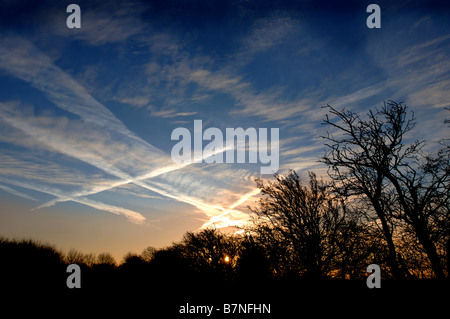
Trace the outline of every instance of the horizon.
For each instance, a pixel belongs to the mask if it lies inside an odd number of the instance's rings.
[[[4,1],[0,21],[0,146],[0,234],[6,238],[29,238],[52,244],[66,253],[72,248],[88,253],[110,252],[119,263],[128,251],[139,253],[148,246],[162,248],[180,240],[184,233],[212,226],[222,229],[245,224],[251,215],[247,207],[254,205],[259,192],[254,179],[261,176],[262,160],[227,163],[175,163],[170,153],[177,141],[170,138],[176,128],[186,128],[194,136],[194,120],[201,120],[204,128],[216,128],[225,134],[227,128],[279,129],[279,173],[292,168],[305,178],[310,170],[325,178],[326,166],[316,161],[323,155],[326,129],[322,124],[326,111],[321,107],[328,104],[339,109],[345,107],[363,116],[388,100],[405,102],[414,113],[418,123],[408,138],[427,140],[429,149],[435,148],[435,142],[448,136],[448,125],[444,124],[450,105],[450,5],[444,2],[377,2],[381,8],[381,28],[368,29],[366,8],[371,2],[351,1],[330,4],[322,1],[236,2],[187,1],[150,2],[140,1],[105,3],[98,1],[74,1],[81,7],[81,28],[68,29],[66,8],[70,3]],[[251,157],[250,146],[245,156]],[[203,140],[202,149],[209,143]]]

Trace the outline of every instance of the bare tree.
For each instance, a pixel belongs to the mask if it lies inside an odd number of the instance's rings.
[[[344,212],[341,208],[338,201],[332,199],[327,192],[326,185],[322,182],[318,181],[314,173],[309,173],[309,187],[301,185],[300,179],[296,172],[290,171],[284,175],[275,174],[275,180],[265,182],[259,178],[256,182],[263,195],[257,207],[250,209],[256,214],[253,231],[258,234],[271,258],[286,258],[279,263],[286,265],[286,269],[274,269],[280,271],[296,272],[310,278],[319,278],[329,274],[333,261],[337,254],[337,244],[340,233],[339,229],[345,222]]]
[[[110,253],[106,252],[102,253],[100,253],[97,258],[97,264],[100,265],[104,265],[116,267],[116,262],[114,258]]]
[[[341,201],[344,212],[345,221],[340,226],[338,230],[337,243],[337,252],[333,262],[332,268],[334,271],[334,277],[345,279],[363,279],[365,275],[365,271],[368,264],[375,263],[383,267],[386,263],[387,247],[382,240],[383,235],[378,228],[371,227],[372,223],[367,221],[366,214],[362,214],[358,209],[354,202],[348,203]],[[383,276],[387,277],[387,273]]]
[[[149,262],[153,259],[157,250],[157,249],[151,246],[149,246],[142,251],[141,256],[141,257],[144,261]]]
[[[86,262],[86,256],[81,252],[75,249],[70,249],[68,253],[66,255],[64,259],[66,263],[71,264],[79,264],[77,265],[85,264]]]
[[[201,230],[200,232],[187,232],[184,236],[180,244],[177,246],[179,250],[183,252],[184,258],[189,261],[192,268],[198,271],[205,271],[215,273],[221,275],[228,275],[230,269],[234,267],[238,258],[240,246],[238,237],[222,233],[213,227]]]
[[[445,278],[443,265],[443,261],[446,250],[444,246],[448,245],[449,231],[448,222],[449,218],[450,194],[450,152],[448,148],[444,148],[435,155],[417,156],[418,162],[404,163],[400,166],[394,167],[392,171],[386,174],[388,179],[393,185],[398,196],[398,203],[401,208],[400,213],[397,217],[407,223],[415,234],[428,258],[434,273],[437,278]]]
[[[328,105],[329,113],[337,118],[337,123],[326,116],[325,122],[333,132],[324,137],[327,141],[328,151],[321,160],[329,166],[329,174],[345,192],[355,195],[363,195],[369,201],[382,225],[383,232],[389,248],[389,262],[395,277],[402,277],[407,273],[402,256],[397,253],[393,238],[394,228],[392,220],[400,220],[410,226],[427,255],[436,278],[443,278],[444,274],[440,258],[437,252],[436,243],[433,239],[434,228],[439,224],[434,219],[442,220],[442,208],[449,206],[449,177],[448,160],[442,160],[442,157],[424,156],[422,150],[426,142],[417,140],[408,144],[404,143],[405,136],[415,125],[414,115],[409,116],[407,105],[388,100],[380,110],[370,111],[364,120],[354,113],[347,110],[339,111]]]
[[[97,260],[97,257],[95,253],[88,253],[84,255],[84,259],[85,263],[88,267],[93,267],[95,264]]]
[[[134,263],[141,263],[144,261],[141,256],[140,256],[136,253],[129,251],[124,255],[122,260],[122,264],[124,264],[129,263],[127,264]]]

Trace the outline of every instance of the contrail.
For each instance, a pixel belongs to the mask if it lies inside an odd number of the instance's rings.
[[[86,198],[74,198],[64,194],[62,194],[57,190],[47,187],[40,185],[34,185],[31,183],[25,183],[7,179],[2,178],[0,179],[9,184],[18,186],[24,188],[31,189],[40,192],[46,193],[53,196],[63,198],[67,201],[71,201],[75,202],[101,210],[110,212],[115,214],[122,215],[128,218],[131,222],[139,224],[145,222],[145,217],[138,213],[128,209],[103,203],[98,201],[94,201]]]
[[[35,123],[20,116],[8,107],[0,109],[3,120],[54,150],[89,164],[122,180],[108,186],[100,187],[70,195],[56,194],[57,198],[38,207],[39,208],[47,207],[59,202],[70,200],[83,203],[93,207],[101,207],[95,202],[82,197],[131,183],[172,199],[193,205],[210,217],[217,216],[219,212],[223,212],[227,210],[219,205],[212,205],[191,196],[180,194],[178,190],[170,192],[148,184],[145,180],[186,167],[190,164],[174,164],[152,169],[149,173],[134,177],[129,173],[125,172],[122,168],[139,169],[138,163],[130,167],[133,162],[126,158],[121,161],[117,161],[116,154],[111,154],[112,146],[123,147],[130,149],[130,153],[142,154],[146,161],[145,166],[153,166],[171,160],[164,152],[143,140],[132,132],[102,104],[96,100],[68,74],[53,64],[49,57],[42,53],[28,41],[18,37],[2,37],[0,41],[0,67],[7,71],[16,77],[28,82],[38,89],[46,93],[49,99],[58,107],[79,116],[82,121],[87,125],[87,131],[74,130],[77,135],[73,136],[66,131],[60,134],[54,134],[51,127],[46,127],[41,123]],[[102,131],[104,137],[112,139],[114,143],[107,143],[90,146],[93,139],[89,133],[94,127],[96,132]],[[137,216],[131,211],[120,211],[124,214],[136,219],[145,218],[141,215]],[[112,212],[119,212],[112,206],[107,208]],[[214,155],[208,153],[206,157]]]

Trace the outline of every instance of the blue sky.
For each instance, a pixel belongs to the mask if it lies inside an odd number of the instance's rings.
[[[366,7],[374,1],[243,1],[210,1],[57,1],[2,1],[0,16],[0,189],[0,234],[11,237],[30,237],[50,242],[67,251],[71,247],[93,252],[110,251],[119,257],[129,250],[138,252],[149,245],[161,247],[179,239],[184,232],[213,224],[222,227],[244,223],[249,217],[248,207],[259,197],[254,180],[260,173],[260,164],[196,164],[177,166],[170,157],[172,147],[171,132],[178,127],[185,127],[192,132],[194,120],[202,120],[204,128],[279,128],[280,171],[293,168],[303,174],[310,169],[325,177],[327,171],[317,160],[324,152],[322,136],[327,130],[321,123],[325,114],[321,106],[328,104],[338,108],[347,107],[362,114],[390,99],[405,102],[415,114],[418,123],[410,138],[428,139],[429,143],[448,136],[448,127],[442,123],[449,115],[445,108],[450,105],[450,5],[437,1],[377,1],[381,9],[381,29],[368,29]],[[66,7],[74,2],[81,6],[81,29],[68,29]]]

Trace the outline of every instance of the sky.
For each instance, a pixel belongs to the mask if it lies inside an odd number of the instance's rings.
[[[437,141],[450,135],[445,119],[450,117],[446,107],[450,107],[450,5],[443,1],[196,1],[11,1],[0,1],[0,235],[10,238],[31,238],[51,243],[63,251],[73,248],[86,252],[111,252],[118,260],[129,251],[138,253],[148,246],[163,247],[179,240],[186,231],[195,231],[211,225],[224,230],[247,223],[251,215],[248,206],[255,206],[259,195],[254,178],[272,178],[269,174],[261,174],[262,160],[250,164],[250,145],[244,163],[176,163],[170,154],[179,141],[171,138],[175,128],[186,128],[194,136],[194,120],[202,120],[202,130],[216,128],[225,134],[228,128],[278,129],[279,140],[269,138],[269,146],[279,150],[278,173],[294,168],[302,177],[311,170],[326,178],[326,168],[318,160],[324,153],[324,139],[327,129],[323,124],[327,104],[364,114],[390,100],[406,103],[418,121],[410,139],[427,139],[431,150]],[[68,28],[66,7],[73,2],[81,8],[81,28]],[[373,2],[380,6],[381,28],[368,28],[366,7]]]

